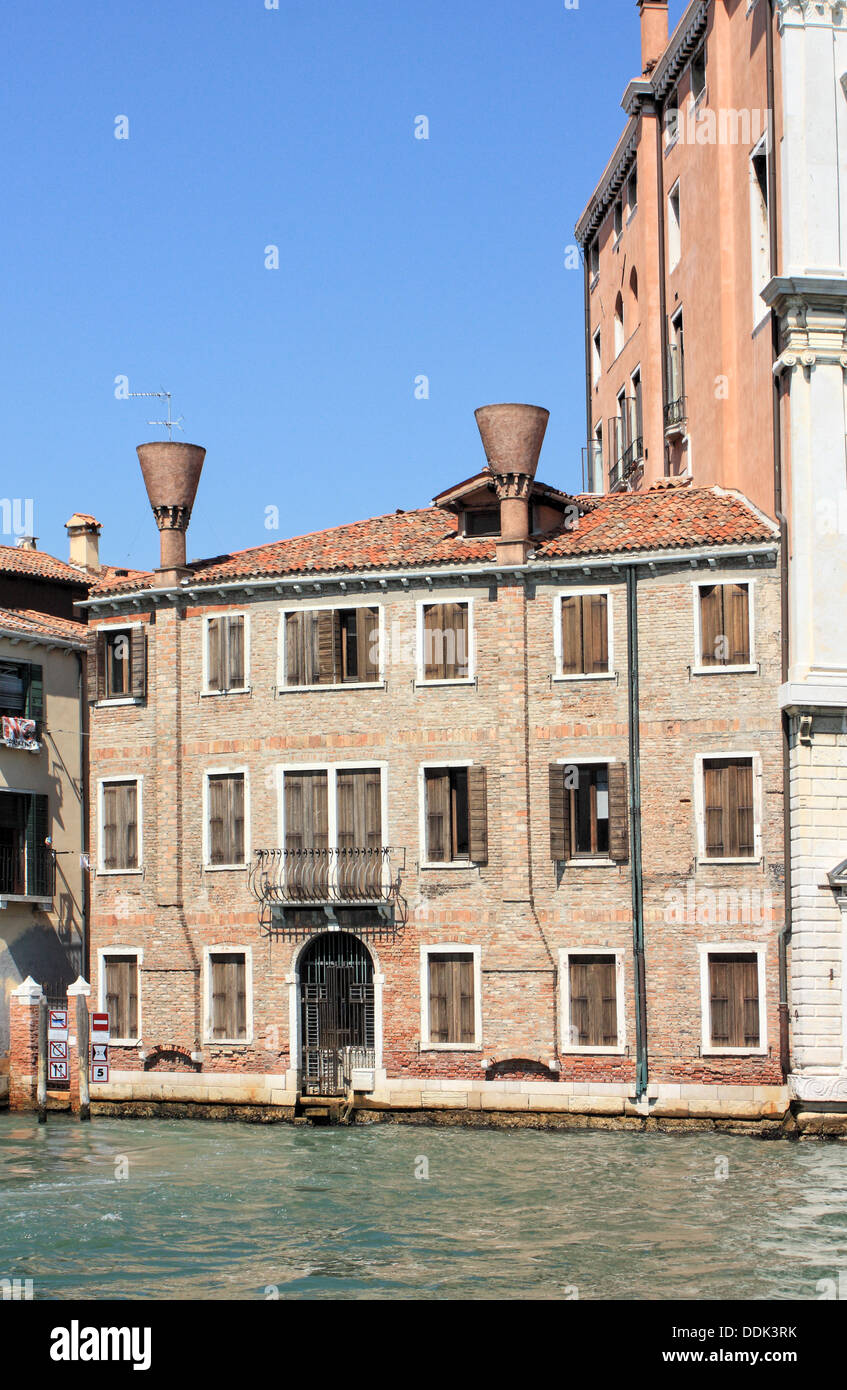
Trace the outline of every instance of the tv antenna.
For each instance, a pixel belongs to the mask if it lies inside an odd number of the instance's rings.
[[[128,396],[134,398],[158,398],[167,401],[167,418],[163,420],[148,420],[148,424],[167,429],[169,441],[173,438],[172,432],[174,428],[182,430],[181,422],[185,418],[181,416],[174,420],[171,413],[171,404],[172,396],[170,392],[163,390],[154,392],[129,392]]]

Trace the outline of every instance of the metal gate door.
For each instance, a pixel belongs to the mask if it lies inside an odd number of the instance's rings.
[[[300,964],[302,1063],[302,1090],[304,1094],[333,1095],[345,1094],[351,1066],[373,1066],[374,1016],[373,963],[365,944],[349,933],[334,932],[319,935],[305,948]]]

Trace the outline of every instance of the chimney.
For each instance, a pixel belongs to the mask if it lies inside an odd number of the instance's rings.
[[[497,545],[497,559],[505,565],[524,564],[530,547],[530,494],[550,413],[543,407],[511,403],[484,406],[475,410],[475,416],[501,508],[501,533]]]
[[[101,525],[94,517],[87,514],[75,513],[65,524],[69,540],[69,558],[71,564],[95,572],[100,571],[99,548],[99,540]]]
[[[169,439],[136,446],[147,492],[160,533],[160,564],[157,574],[164,587],[173,587],[191,573],[186,563],[186,534],[206,452],[202,447]]]
[[[16,541],[16,548],[37,551],[37,537],[28,535],[20,535]]]
[[[652,72],[667,47],[669,37],[668,0],[638,0],[640,12],[642,73],[645,77]]]

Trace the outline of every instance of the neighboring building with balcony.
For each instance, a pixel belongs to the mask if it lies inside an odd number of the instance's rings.
[[[93,1098],[112,1104],[264,1105],[282,1115],[350,1102],[370,1110],[526,1112],[775,1120],[785,1111],[777,1005],[783,850],[778,694],[780,634],[778,534],[774,525],[734,493],[690,488],[602,498],[569,496],[534,479],[547,413],[531,406],[493,406],[477,412],[488,466],[420,510],[392,514],[187,565],[184,540],[205,451],[186,444],[142,445],[138,451],[163,543],[159,570],[102,581],[89,596],[93,1005],[110,1011],[113,1073]],[[731,905],[723,926],[714,905]]]

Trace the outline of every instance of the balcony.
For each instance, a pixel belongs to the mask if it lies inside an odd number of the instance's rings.
[[[609,481],[610,491],[616,491],[622,489],[642,463],[644,458],[643,441],[642,437],[636,437],[622,452],[616,462],[611,465],[609,473]]]
[[[602,444],[598,441],[593,441],[582,449],[582,469],[583,491],[590,494],[603,494],[603,457]]]
[[[22,844],[18,846],[0,845],[0,899],[11,899],[52,901],[55,888],[55,858],[51,848],[44,846],[28,849]]]
[[[664,415],[665,436],[670,438],[686,434],[687,418],[687,397],[680,396],[671,401],[665,406]]]
[[[397,920],[405,921],[405,904],[400,894],[401,875],[405,865],[405,850],[384,847],[376,849],[369,848],[292,850],[273,848],[256,850],[248,875],[250,890],[260,905],[260,924],[270,928],[275,935],[325,930],[328,923],[358,931],[393,929]]]

